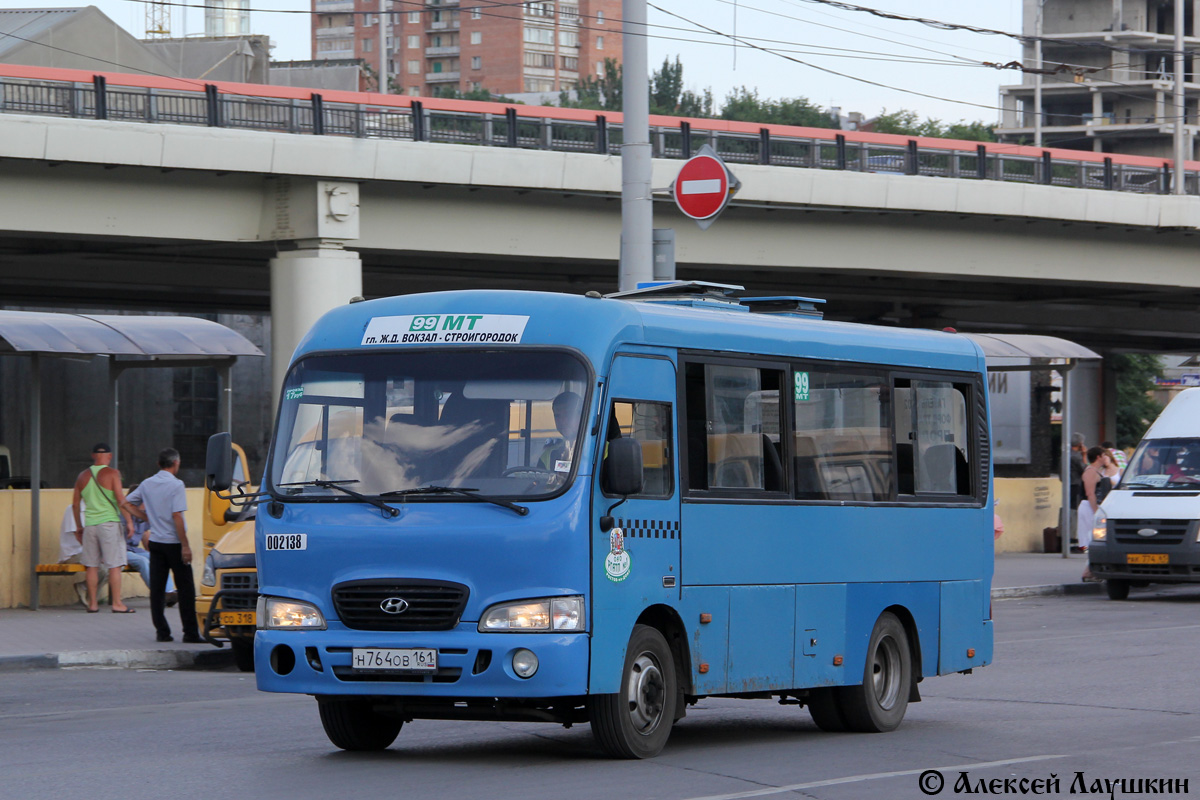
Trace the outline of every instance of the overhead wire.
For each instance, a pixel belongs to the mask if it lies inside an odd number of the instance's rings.
[[[867,84],[942,101],[1000,111],[1009,110],[999,106],[992,106],[928,94],[909,89],[889,85],[851,75],[841,73],[796,59],[790,59],[805,66]],[[730,34],[718,30],[650,3],[650,7],[675,18],[686,22],[716,35],[732,38]],[[765,13],[811,24],[819,24],[777,12],[746,5],[743,1],[742,7],[759,11]],[[1012,62],[1008,65],[998,65],[985,62],[977,62],[993,68],[1019,68],[1024,72],[1037,72],[1037,68],[1027,68],[1017,62]],[[1042,114],[1044,118],[1052,116],[1059,118],[1065,117],[1081,120],[1092,118],[1090,114],[1051,114],[1043,109]],[[736,37],[746,42],[746,46],[786,58],[781,51],[774,48],[757,47],[742,37]],[[1104,84],[1131,89],[1147,89],[1145,87],[1111,79]],[[1144,94],[1137,94],[1112,90],[1110,94],[1121,97],[1140,99],[1146,99]],[[1156,118],[1162,123],[1169,123],[1181,118],[1186,118],[1186,113]],[[1102,68],[1087,67],[1090,70],[1098,71],[1120,65],[1110,65]],[[1065,70],[1047,69],[1042,74],[1052,74]],[[715,1],[728,4],[732,0],[717,0]],[[960,27],[947,23],[951,30]],[[864,34],[859,34],[875,39],[882,38]],[[890,40],[884,40],[895,44],[906,45]],[[1063,65],[1068,67],[1067,71],[1075,72],[1067,65]],[[813,0],[800,0],[805,3]],[[830,4],[841,7],[835,2]],[[841,31],[847,29],[834,28]]]
[[[960,57],[962,63],[930,59],[923,60],[918,57],[907,57],[903,54],[878,53],[874,51],[855,51],[849,48],[835,48],[819,45],[804,44],[800,46],[846,51],[845,55],[838,53],[820,53],[761,46],[755,42],[796,45],[790,41],[731,35],[650,3],[651,8],[693,26],[691,29],[647,23],[646,28],[660,28],[693,33],[701,33],[730,40],[725,42],[665,36],[646,32],[632,34],[671,41],[682,41],[694,43],[735,47],[743,46],[762,51],[829,74],[886,89],[951,103],[998,111],[1007,110],[1002,107],[951,98],[890,85],[830,69],[795,58],[790,54],[812,55],[917,64],[957,66],[996,66]],[[202,87],[203,82],[167,75],[142,68],[132,66],[29,39],[10,33],[1,34],[40,46],[89,59],[127,70],[160,77],[187,81]],[[483,8],[513,8],[525,6],[525,2],[499,2],[493,0],[475,7],[463,9],[485,15],[512,19],[512,16],[488,13]],[[156,2],[170,6],[189,8],[207,8],[203,5],[165,0],[126,0],[141,3]],[[280,13],[313,15],[326,12],[291,9],[259,9],[259,13]],[[395,4],[415,6],[423,10],[429,7],[419,0],[392,0],[393,6],[391,13],[405,13],[394,9]],[[870,38],[878,39],[902,46],[926,50],[930,49],[867,35]],[[346,11],[333,13],[377,15],[376,11]],[[613,28],[579,25],[580,28],[609,32]],[[1069,115],[1055,114],[1056,117],[1087,118],[1091,115]],[[972,26],[958,26],[946,23],[947,29],[970,29]],[[789,16],[748,6],[746,7],[785,17]],[[850,4],[831,2],[834,7],[850,6]],[[597,16],[580,14],[579,16],[599,20]],[[1131,88],[1140,88],[1116,82],[1111,82]],[[1162,121],[1170,121],[1176,117],[1166,117]],[[853,6],[857,10],[868,10],[863,7]],[[1044,116],[1051,116],[1043,111]]]
[[[1177,52],[1175,51],[1164,51],[1159,48],[1137,48],[1114,45],[1101,41],[1082,41],[1070,40],[1066,41],[1052,37],[1023,34],[959,23],[953,23],[891,12],[836,0],[800,0],[803,2],[827,6],[853,12],[865,13],[885,19],[914,22],[942,30],[966,31],[983,35],[990,35],[1010,38],[1023,43],[1032,44],[1037,42],[1050,43],[1062,46],[1075,46],[1092,49],[1098,48],[1121,52]]]

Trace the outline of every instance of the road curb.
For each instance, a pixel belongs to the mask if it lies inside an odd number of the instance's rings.
[[[1041,596],[1072,595],[1088,595],[1101,593],[1103,588],[1101,583],[1071,583],[1073,584],[1043,585],[1016,587],[993,588],[991,592],[992,599],[1008,599]]]
[[[125,650],[79,651],[65,653],[0,657],[0,672],[29,670],[34,669],[79,668],[164,669],[222,669],[234,665],[233,651],[226,649],[196,652],[183,650]]]
[[[50,669],[59,667],[58,656],[54,654],[42,654],[40,655],[0,656],[0,672],[21,671],[35,669]]]

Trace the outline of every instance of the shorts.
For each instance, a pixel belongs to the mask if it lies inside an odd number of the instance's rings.
[[[83,549],[81,561],[86,567],[103,567],[109,569],[124,567],[126,563],[126,546],[120,522],[108,522],[98,525],[85,527],[83,534]]]

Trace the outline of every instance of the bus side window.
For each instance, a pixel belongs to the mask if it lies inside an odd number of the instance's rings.
[[[762,491],[782,492],[787,490],[786,474],[781,456],[783,445],[781,436],[780,389],[783,374],[780,370],[725,364],[693,364],[687,366],[685,390],[687,410],[688,460],[689,489],[694,490],[736,490],[751,497]]]
[[[891,490],[892,456],[890,449],[890,417],[882,375],[854,371],[814,370],[798,365],[793,372],[793,468],[796,497],[803,500],[831,500],[876,501],[889,499]]]
[[[968,386],[947,381],[898,379],[896,385],[896,427],[898,492],[902,495],[936,494],[941,495],[971,495],[970,433],[972,429]]]
[[[637,496],[647,498],[670,498],[674,492],[674,466],[671,443],[672,424],[670,405],[663,403],[624,401],[615,401],[610,411],[609,428],[606,439],[611,440],[620,436],[633,438],[641,444],[644,482],[642,492]]]

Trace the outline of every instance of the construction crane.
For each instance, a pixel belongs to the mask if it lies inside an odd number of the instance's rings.
[[[146,38],[168,38],[170,34],[170,11],[165,2],[148,2],[145,7],[145,32]]]

